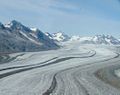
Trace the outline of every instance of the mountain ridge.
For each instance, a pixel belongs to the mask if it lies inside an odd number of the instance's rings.
[[[49,38],[54,40],[58,42],[74,41],[77,41],[82,44],[98,44],[113,45],[120,45],[120,39],[118,39],[114,37],[111,35],[106,35],[102,34],[102,35],[88,36],[84,36],[82,37],[78,35],[76,36],[71,36],[71,37],[62,32],[58,32],[56,33],[52,33],[54,34],[47,33],[47,36],[49,36]]]
[[[6,24],[2,24],[0,21],[0,52],[16,52],[33,51],[38,51],[45,50],[58,49],[60,46],[59,42],[73,41],[77,41],[82,44],[97,44],[114,45],[120,45],[120,40],[116,38],[111,35],[98,35],[85,37],[77,36],[71,36],[71,37],[62,32],[52,33],[47,33],[49,32],[44,33],[37,28],[30,28],[15,20],[12,21]]]
[[[78,35],[79,36],[71,36],[71,37],[62,32],[56,32],[58,33],[54,33],[52,34],[48,33],[47,36],[48,36],[52,39],[56,40],[58,42],[75,41],[77,41],[82,44],[98,44],[113,45],[120,45],[120,40],[116,38],[111,35],[106,35],[102,34],[102,35],[88,36],[84,36],[82,37]]]
[[[119,39],[116,38],[111,35],[106,35],[102,34],[104,35],[99,35],[84,37],[76,36],[72,36],[70,40],[73,41],[78,41],[83,44],[99,44],[112,45],[120,45],[120,43]]]
[[[0,27],[0,52],[15,52],[30,51],[34,51],[45,50],[56,49],[60,47],[53,41],[55,40],[49,39],[49,37],[44,34],[44,33],[39,30],[33,31],[28,27],[25,26],[19,22],[15,20],[14,20],[10,22],[9,23],[4,25],[1,22]]]

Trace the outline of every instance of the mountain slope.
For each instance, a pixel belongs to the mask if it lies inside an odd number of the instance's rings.
[[[42,50],[57,49],[59,46],[51,39],[38,29],[35,30],[37,31],[34,31],[31,29],[21,24],[21,23],[14,20],[9,23],[4,25],[2,24],[0,24],[0,52],[13,52],[28,51],[37,51]]]

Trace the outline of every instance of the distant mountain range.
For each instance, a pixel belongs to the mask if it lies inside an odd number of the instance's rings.
[[[69,40],[74,41],[76,40],[83,44],[98,44],[111,45],[120,45],[120,43],[119,39],[116,38],[112,36],[108,35],[95,35],[97,36],[89,37],[85,37],[75,36],[71,37],[71,39]]]
[[[29,51],[38,51],[43,50],[58,49],[60,46],[57,44],[60,42],[73,41],[71,42],[77,41],[81,43],[82,44],[97,44],[114,45],[120,45],[120,40],[112,36],[106,35],[98,35],[91,37],[86,37],[74,36],[70,37],[67,35],[61,32],[54,33],[52,34],[48,33],[44,33],[39,30],[40,29],[35,28],[31,28],[27,27],[19,22],[14,20],[6,24],[4,24],[0,23],[0,53],[20,52]]]
[[[120,40],[112,36],[108,35],[98,35],[91,37],[87,36],[89,37],[85,37],[75,36],[69,37],[69,36],[63,33],[59,32],[57,33],[49,34],[48,36],[52,39],[53,39],[59,42],[70,41],[77,41],[81,43],[82,44],[97,44],[112,45],[120,45]]]
[[[13,52],[17,52],[32,51],[46,50],[55,49],[59,48],[59,46],[55,43],[53,39],[51,39],[38,29],[34,28],[30,28],[25,26],[19,22],[14,20],[10,22],[9,23],[4,25],[1,22],[0,25],[0,51],[1,53],[5,52],[6,53]]]
[[[54,40],[55,41],[60,42],[64,42],[69,40],[71,38],[69,36],[61,32],[56,32],[58,33],[49,34],[51,33],[45,33],[49,38]]]

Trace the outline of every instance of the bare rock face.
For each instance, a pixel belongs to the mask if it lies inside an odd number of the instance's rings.
[[[34,31],[28,27],[25,26],[21,24],[21,23],[14,20],[10,22],[9,23],[4,25],[0,23],[0,52],[16,52],[31,51],[36,51],[43,50],[56,49],[60,47],[54,42],[55,41],[51,39],[38,29],[35,31]]]

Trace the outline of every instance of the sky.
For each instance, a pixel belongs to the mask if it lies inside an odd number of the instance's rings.
[[[52,33],[61,31],[71,36],[73,35],[88,36],[96,35],[98,34],[113,35],[120,38],[120,0],[0,0],[0,22],[5,23],[6,23],[12,20],[16,20],[29,27],[34,27],[38,28],[42,31],[44,32],[48,32]]]

